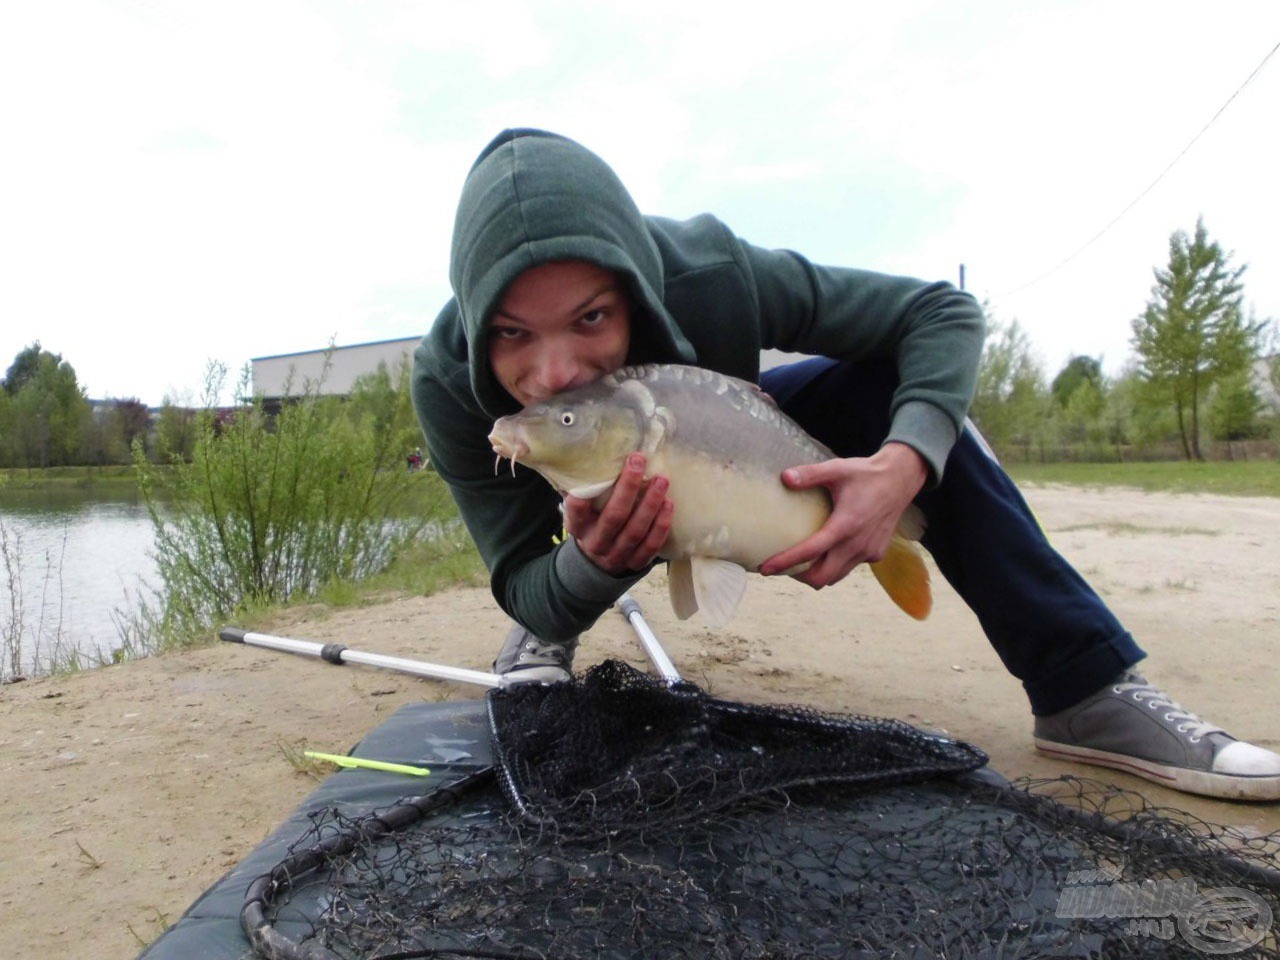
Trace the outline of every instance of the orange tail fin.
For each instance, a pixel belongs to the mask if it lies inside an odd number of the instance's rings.
[[[919,548],[912,542],[895,535],[882,560],[870,564],[873,574],[889,596],[904,612],[918,620],[927,618],[932,608],[932,597],[929,573]]]

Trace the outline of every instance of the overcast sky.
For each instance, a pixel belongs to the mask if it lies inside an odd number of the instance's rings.
[[[1245,296],[1260,317],[1280,317],[1280,57],[1277,53],[1163,179],[1114,225],[1108,226],[1172,162],[1280,41],[1280,4],[1273,0],[862,2],[647,0],[641,3],[435,0],[63,0],[5,4],[0,19],[0,372],[33,340],[70,361],[90,397],[197,398],[208,359],[238,369],[254,357],[423,334],[448,295],[447,250],[458,189],[475,154],[504,126],[540,126],[573,136],[612,163],[646,212],[683,217],[710,210],[753,243],[796,249],[819,261],[956,281],[963,262],[969,291],[990,303],[996,319],[1020,321],[1050,376],[1075,352],[1101,357],[1111,373],[1129,357],[1130,320],[1142,310],[1173,230],[1191,230],[1202,214],[1212,236],[1247,265]]]

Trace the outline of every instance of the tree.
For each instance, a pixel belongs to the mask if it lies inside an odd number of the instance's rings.
[[[74,462],[79,454],[83,429],[88,413],[88,403],[78,385],[74,369],[57,355],[41,350],[38,343],[20,353],[6,375],[5,388],[7,394],[11,383],[17,385],[7,406],[8,429],[6,435],[8,456],[15,465],[29,467],[61,466]]]
[[[1101,359],[1087,356],[1078,355],[1071,358],[1054,379],[1051,385],[1051,393],[1061,407],[1066,408],[1075,392],[1082,384],[1087,383],[1100,390],[1103,382]]]
[[[970,412],[985,438],[999,451],[1016,444],[1028,449],[1033,441],[1038,423],[1042,420],[1045,397],[1042,371],[1031,350],[1029,338],[1016,319],[1005,325],[992,316],[979,368],[976,393]]]
[[[1132,321],[1133,343],[1141,375],[1151,389],[1143,393],[1173,407],[1186,459],[1204,460],[1199,441],[1201,408],[1214,383],[1248,366],[1254,357],[1260,325],[1247,323],[1243,318],[1241,276],[1247,267],[1232,267],[1231,256],[1209,238],[1202,218],[1198,220],[1193,238],[1178,230],[1170,238],[1168,268],[1154,270],[1156,281],[1144,313]]]
[[[5,389],[0,388],[0,466],[12,466],[15,462],[12,446],[13,426],[12,399]]]
[[[137,438],[145,439],[151,428],[151,413],[148,407],[135,397],[115,400],[112,410],[113,417],[126,451],[130,449]]]
[[[92,464],[126,464],[131,462],[133,441],[140,438],[145,442],[151,427],[149,408],[135,398],[114,400],[102,405],[85,421],[80,454],[81,462]]]
[[[157,418],[156,429],[158,445],[158,458],[164,462],[175,459],[186,463],[192,459],[198,434],[197,412],[188,405],[180,406],[175,403],[172,397],[166,395]]]
[[[1080,381],[1074,390],[1069,394],[1065,408],[1060,411],[1064,437],[1070,443],[1085,446],[1099,447],[1108,440],[1105,417],[1106,407],[1106,395],[1100,383],[1085,379]]]
[[[1116,459],[1122,462],[1125,458],[1125,447],[1134,442],[1137,431],[1135,425],[1135,410],[1137,406],[1137,393],[1142,385],[1131,361],[1108,384],[1102,418],[1105,441],[1114,448]]]
[[[38,372],[42,356],[52,356],[56,362],[61,362],[61,356],[50,354],[43,350],[39,341],[35,341],[29,346],[18,353],[6,373],[3,383],[3,388],[8,395],[14,396],[30,381],[35,377]]]
[[[1266,405],[1262,399],[1253,380],[1252,370],[1248,367],[1221,379],[1214,389],[1210,402],[1209,411],[1210,432],[1214,439],[1226,441],[1228,459],[1233,459],[1231,441],[1245,440],[1259,433],[1259,417]]]

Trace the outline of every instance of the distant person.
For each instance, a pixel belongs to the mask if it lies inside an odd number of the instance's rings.
[[[838,454],[836,459],[799,468],[783,479],[792,487],[826,486],[835,507],[823,529],[765,563],[764,574],[814,561],[798,579],[816,588],[838,582],[859,564],[880,559],[899,516],[913,500],[928,518],[923,543],[950,584],[972,609],[1006,668],[1023,683],[1033,713],[1035,746],[1055,756],[1116,767],[1181,790],[1228,798],[1280,799],[1280,755],[1240,741],[1185,709],[1132,669],[1145,653],[1082,577],[1051,547],[1010,479],[965,424],[985,334],[983,313],[971,297],[946,284],[814,264],[797,253],[753,247],[709,214],[682,221],[641,215],[614,172],[594,154],[564,137],[530,129],[503,132],[482,152],[465,182],[455,221],[450,275],[454,294],[415,353],[414,400],[433,466],[446,481],[487,565],[497,603],[516,620],[494,668],[512,678],[551,682],[569,678],[578,637],[653,566],[674,510],[663,476],[645,479],[643,457],[627,466],[602,510],[577,497],[561,498],[532,470],[496,473],[487,436],[495,418],[633,363],[672,362],[697,365],[759,383],[793,419]],[[807,353],[817,358],[759,373],[762,348]]]

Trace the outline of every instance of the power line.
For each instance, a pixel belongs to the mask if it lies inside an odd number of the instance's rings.
[[[1102,237],[1163,180],[1170,171],[1221,116],[1230,105],[1258,74],[1275,53],[1280,50],[1280,42],[1276,43],[1241,84],[1182,149],[1148,185],[1114,217],[1092,237],[1062,261],[1039,276],[1013,289],[997,295],[994,299],[1015,294],[1037,284],[1062,269]]]

